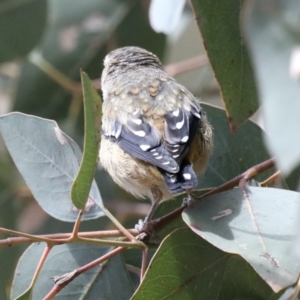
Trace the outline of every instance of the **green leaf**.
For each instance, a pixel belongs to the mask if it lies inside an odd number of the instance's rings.
[[[199,184],[198,188],[209,188],[218,186],[244,172],[251,167],[264,161],[270,158],[269,154],[265,148],[261,129],[257,125],[250,121],[246,121],[234,134],[230,131],[224,110],[222,109],[207,105],[201,104],[203,109],[207,114],[207,118],[214,128],[213,133],[214,147],[213,154],[209,162],[207,169],[203,175],[199,177]],[[271,170],[256,177],[259,180],[263,180],[271,175]]]
[[[226,107],[227,115],[232,131],[238,126],[252,116],[258,108],[258,96],[254,76],[247,49],[244,45],[242,41],[240,29],[240,15],[241,1],[232,0],[222,1],[215,0],[211,1],[191,0],[193,6],[209,59],[220,87],[222,99]]]
[[[84,146],[83,155],[79,171],[75,180],[73,183],[71,191],[71,196],[73,204],[79,209],[83,209],[85,206],[88,199],[96,168],[99,155],[101,124],[101,100],[99,95],[93,87],[91,82],[86,73],[81,72],[82,80],[84,101],[85,127],[84,142]]]
[[[45,29],[47,16],[47,0],[34,0],[30,1],[24,0],[2,0],[0,3],[0,62],[8,61],[25,55],[38,43]]]
[[[118,300],[129,299],[133,292],[132,286],[123,262],[120,255],[114,257],[104,264],[99,265],[80,275],[59,293],[60,299],[114,299]],[[43,266],[40,274],[32,290],[32,299],[43,299],[47,293],[54,287],[53,276],[59,276],[72,271],[88,263],[109,252],[110,248],[101,246],[78,244],[63,245],[56,246],[52,249]],[[20,259],[16,269],[10,297],[13,299],[24,292],[30,284],[37,265],[45,247],[44,243],[32,244],[24,253]]]
[[[298,232],[297,221],[299,217],[300,205],[300,194],[296,192],[278,189],[246,186],[248,197],[246,197],[240,188],[210,196],[203,199],[184,211],[182,216],[184,220],[191,229],[212,244],[224,251],[241,255],[250,263],[257,272],[272,288],[276,292],[283,288],[293,284],[297,281],[300,270],[300,266],[299,259],[291,255],[292,247]]]
[[[300,95],[299,74],[299,5],[298,1],[291,1],[277,0],[266,4],[265,1],[246,1],[245,14],[242,19],[247,40],[252,55],[253,65],[255,70],[260,93],[260,99],[262,104],[264,123],[266,130],[266,143],[271,154],[275,156],[279,167],[282,172],[287,175],[300,163],[300,143],[295,143],[299,136],[300,119],[299,116],[299,99]]]
[[[16,165],[37,201],[46,212],[52,216],[60,220],[71,222],[76,220],[78,212],[72,204],[70,194],[72,184],[78,171],[82,154],[77,144],[60,130],[56,122],[32,116],[16,113],[13,113],[0,117],[0,129],[5,143]],[[88,202],[82,218],[86,220],[101,217],[103,214],[98,205],[102,206],[102,200],[98,189],[95,182],[93,183],[90,196],[97,204],[92,201]]]
[[[268,299],[273,293],[271,289],[257,274],[246,261],[237,255],[229,254],[222,251],[216,248],[192,232],[188,228],[176,231],[165,239],[154,256],[148,269],[141,285],[134,295],[132,300],[188,299],[209,299],[222,300],[235,299],[239,297],[259,299]]]

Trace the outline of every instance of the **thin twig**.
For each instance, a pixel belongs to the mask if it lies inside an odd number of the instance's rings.
[[[209,61],[206,55],[200,55],[195,57],[187,59],[183,61],[168,65],[167,64],[164,68],[165,72],[169,74],[171,77],[175,77],[176,75],[202,67],[206,65],[208,65]]]
[[[138,248],[145,249],[146,247],[146,245],[142,242],[138,240],[129,241],[117,240],[90,239],[88,238],[79,238],[71,242],[83,243],[94,244],[98,245],[113,246],[119,246],[129,248]]]
[[[281,176],[281,171],[277,171],[268,178],[259,184],[263,187],[267,186],[271,183],[275,181],[275,180]]]
[[[246,185],[246,181],[255,176],[275,166],[275,159],[271,158],[250,168],[245,172],[228,181],[220,186],[216,188],[215,188],[208,192],[200,196],[199,199],[207,196],[222,192],[230,189],[238,185],[242,187]]]
[[[53,241],[58,242],[62,240],[67,239],[71,236],[72,233],[64,233],[52,234],[38,235],[32,236],[35,238],[28,237],[28,235],[21,233],[2,228],[0,228],[0,232],[2,232],[14,235],[18,235],[17,233],[23,236],[18,237],[12,237],[0,240],[0,246],[12,246],[24,244],[29,243],[33,243],[38,241],[41,242]],[[100,239],[122,237],[123,235],[121,231],[117,230],[102,230],[104,231],[82,232],[78,232],[78,238],[102,238]],[[133,235],[137,235],[138,231],[135,229],[126,229]]]
[[[237,176],[218,187],[212,189],[206,193],[197,198],[197,200],[201,199],[205,197],[225,191],[230,189],[240,184],[242,188],[246,186],[246,181],[252,177],[261,173],[275,166],[275,162],[274,158],[271,158],[250,168],[245,172]],[[150,221],[145,228],[145,232],[151,232],[152,228],[153,230],[158,231],[174,220],[180,216],[183,211],[187,206],[186,204],[179,208],[160,218]],[[149,237],[145,237],[146,241]]]
[[[24,238],[29,239],[33,242],[42,242],[53,243],[53,241],[47,237],[42,237],[34,235],[24,233],[8,229],[0,227],[0,232],[8,234],[13,235]],[[0,242],[0,247],[1,245],[1,240]]]
[[[101,209],[105,214],[114,224],[128,239],[128,240],[132,241],[136,241],[135,237],[115,218],[105,207],[100,207]]]

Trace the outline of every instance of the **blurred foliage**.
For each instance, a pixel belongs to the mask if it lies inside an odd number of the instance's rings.
[[[150,264],[142,284],[138,287],[142,253],[137,249],[129,249],[105,263],[81,275],[60,293],[61,298],[110,299],[129,299],[134,292],[133,299],[194,299],[200,295],[206,299],[290,299],[285,292],[287,285],[294,285],[300,270],[291,247],[285,247],[300,232],[295,229],[296,209],[298,194],[289,190],[297,191],[299,184],[299,154],[297,141],[299,116],[299,60],[290,57],[297,54],[299,39],[299,10],[296,1],[229,1],[225,2],[192,0],[185,8],[174,29],[164,27],[164,32],[172,32],[167,36],[151,29],[148,14],[151,0],[0,0],[0,114],[16,111],[39,117],[25,116],[19,119],[13,115],[1,117],[1,134],[5,140],[0,139],[0,227],[35,234],[72,232],[73,225],[60,216],[63,212],[70,218],[69,192],[77,169],[72,169],[80,159],[84,132],[82,91],[80,83],[80,70],[85,71],[93,81],[94,86],[99,90],[103,58],[110,51],[121,46],[136,45],[152,51],[165,63],[171,64],[200,55],[207,56],[211,62],[188,72],[178,71],[178,81],[183,83],[204,102],[203,107],[209,121],[214,127],[214,152],[205,174],[200,176],[197,196],[203,194],[205,189],[218,186],[271,157],[265,146],[265,139],[270,152],[280,156],[280,166],[289,171],[270,185],[288,190],[252,188],[247,198],[233,205],[236,190],[216,195],[190,208],[180,217],[157,233],[162,242],[160,246],[150,245],[148,260]],[[96,245],[75,243],[53,247],[34,286],[27,291],[23,298],[42,299],[53,286],[51,276],[69,272],[109,252],[111,248]],[[23,245],[0,248],[0,299],[17,297],[28,288],[40,256],[44,249],[44,243],[29,245]],[[141,202],[120,189],[99,166],[94,177],[100,190],[99,197],[125,227],[131,227],[148,212],[149,201]],[[67,186],[57,180],[52,187],[35,176],[43,169],[49,178],[59,179],[51,171],[52,163],[47,168],[36,161],[42,156],[52,157],[59,153],[57,163],[66,174],[73,172]],[[41,118],[55,120],[73,150],[67,154],[69,164],[64,165],[65,155],[55,143],[45,125],[55,123]],[[80,231],[95,231],[115,228],[107,217],[80,223]],[[247,119],[257,110],[260,103],[263,107],[267,128],[272,134],[267,138],[261,128]],[[175,200],[162,203],[155,214],[159,218],[182,204],[181,194]],[[165,0],[168,4],[161,9],[157,0],[155,11],[162,11],[154,22],[164,17],[164,10],[175,11],[181,1]],[[285,270],[294,260],[293,277],[288,283],[277,284]],[[270,274],[260,277],[257,272],[257,261],[265,260],[271,269]],[[274,173],[274,168],[255,178],[262,181]],[[230,217],[220,215],[230,206],[233,212]],[[38,149],[43,156],[32,153],[33,148]],[[37,120],[36,126],[29,125],[29,120]],[[65,193],[65,199],[59,191],[60,184]],[[10,236],[0,233],[0,241]],[[265,241],[270,239],[274,244],[270,247]],[[203,229],[203,238],[191,232],[190,228],[200,236]],[[251,239],[241,243],[250,233]],[[50,192],[36,193],[44,188]],[[72,222],[78,213],[73,211]],[[19,166],[27,163],[25,170]],[[249,255],[243,255],[246,248]],[[13,158],[20,171],[16,169]],[[267,193],[261,197],[262,190]]]
[[[260,93],[260,98],[264,115],[264,120],[268,135],[266,139],[266,144],[271,154],[277,157],[277,163],[282,172],[286,175],[290,173],[300,161],[300,144],[293,142],[298,139],[300,122],[299,115],[299,101],[300,87],[299,83],[300,73],[300,52],[299,48],[300,24],[299,18],[300,12],[299,2],[294,0],[288,1],[275,0],[271,1],[263,1],[247,1],[242,26],[252,56],[254,68],[256,73],[257,83]],[[278,121],[284,119],[284,124]]]
[[[48,5],[46,0],[23,1],[13,0],[12,1],[2,0],[0,3],[0,39],[1,43],[0,56],[0,62],[4,62],[27,55],[35,46],[38,43],[42,36],[46,27]]]

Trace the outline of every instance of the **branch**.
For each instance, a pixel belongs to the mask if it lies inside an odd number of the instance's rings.
[[[222,192],[230,189],[238,185],[242,187],[246,185],[246,181],[255,176],[275,166],[275,159],[271,158],[248,169],[248,170],[232,179],[218,187],[211,190],[200,197],[199,198],[199,199],[207,196]]]
[[[200,55],[195,57],[187,59],[183,61],[168,65],[167,64],[164,68],[165,72],[172,77],[174,77],[179,74],[199,68],[209,64],[209,61],[206,55]]]
[[[226,191],[240,184],[242,188],[246,186],[246,181],[252,177],[257,175],[275,166],[275,162],[274,158],[271,158],[248,169],[248,170],[241,174],[226,182],[220,186],[212,189],[206,193],[197,198],[197,201],[205,197],[225,191]],[[150,238],[147,233],[153,231],[151,230],[158,231],[176,219],[181,215],[183,211],[189,204],[185,203],[181,207],[160,218],[150,221],[147,225],[145,229],[146,235],[144,241]]]
[[[12,246],[30,243],[41,242],[49,242],[56,241],[56,243],[63,243],[63,240],[69,239],[72,233],[47,234],[43,235],[29,235],[14,231],[3,228],[0,228],[0,232],[6,233],[19,236],[17,237],[12,237],[0,240],[0,246]],[[99,238],[103,239],[108,238],[114,238],[123,237],[122,231],[117,230],[103,230],[105,231],[82,232],[78,233],[78,239],[86,238],[93,239]],[[137,235],[138,231],[135,229],[127,229],[133,235]]]

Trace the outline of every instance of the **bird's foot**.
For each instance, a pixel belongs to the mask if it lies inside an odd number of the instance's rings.
[[[160,240],[156,233],[154,229],[153,224],[150,220],[149,222],[147,217],[145,220],[141,220],[141,219],[137,222],[139,223],[135,225],[135,229],[136,229],[140,232],[136,237],[136,239],[144,242],[148,242],[151,241],[152,243],[159,244],[160,242]]]
[[[196,201],[196,200],[193,196],[192,194],[188,194],[187,197],[184,197],[183,200],[182,206],[189,207],[193,205]]]

